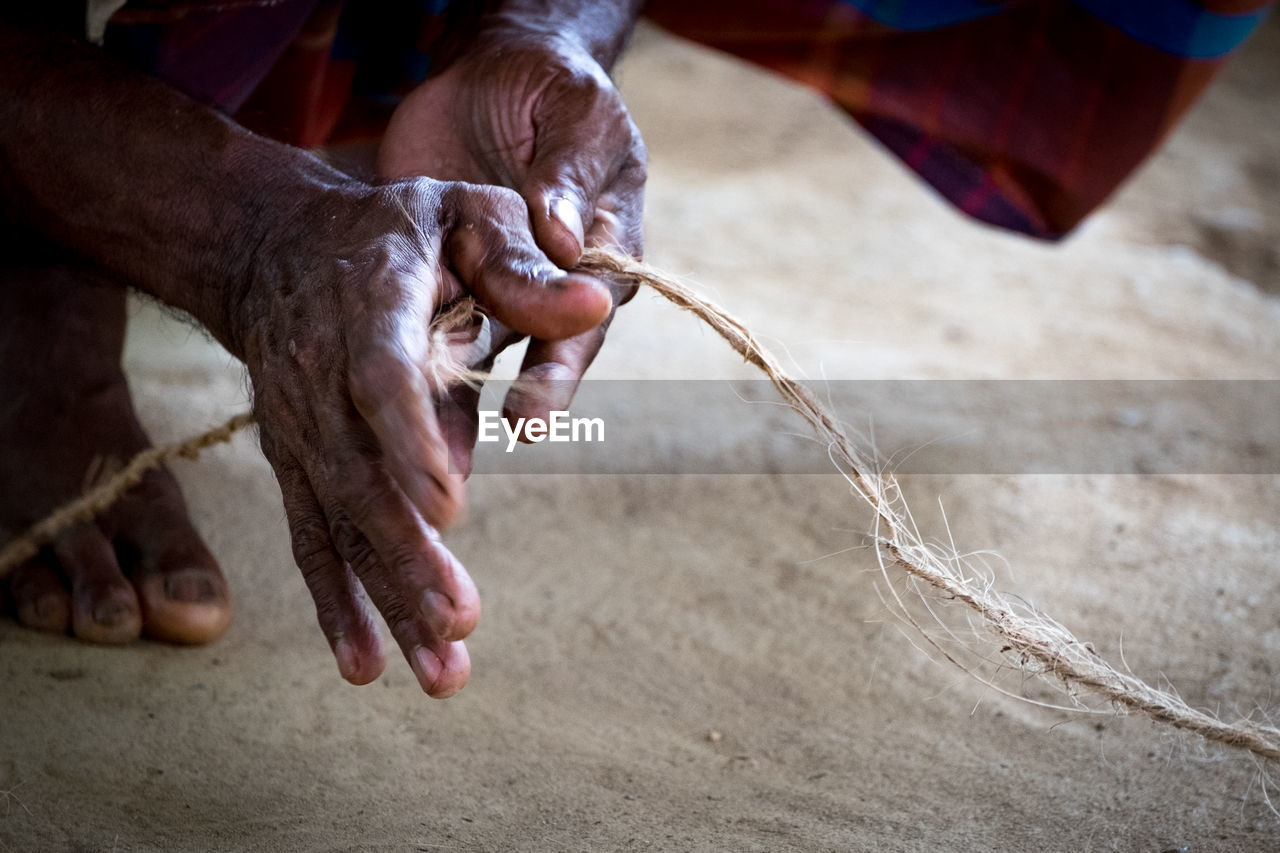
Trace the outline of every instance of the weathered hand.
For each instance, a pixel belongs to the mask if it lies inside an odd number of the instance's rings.
[[[372,189],[360,183],[328,189],[302,206],[286,226],[267,235],[256,255],[254,278],[232,320],[233,333],[254,385],[262,446],[281,483],[295,554],[344,677],[357,684],[375,679],[386,664],[365,594],[382,614],[426,693],[449,696],[464,685],[470,669],[462,639],[474,628],[480,608],[476,588],[464,569],[441,543],[436,530],[452,521],[461,506],[461,479],[454,473],[430,402],[439,391],[432,378],[435,352],[427,326],[444,304],[470,293],[504,326],[547,340],[566,339],[599,325],[612,309],[610,295],[598,282],[558,270],[535,245],[521,198],[507,189],[416,179]]]
[[[459,59],[411,93],[395,112],[379,152],[379,173],[391,177],[418,175],[495,184],[517,190],[525,200],[538,246],[556,263],[569,269],[577,262],[584,246],[613,246],[638,257],[642,249],[641,226],[646,155],[641,137],[607,74],[580,43],[571,38],[527,29],[508,22],[484,28]],[[566,408],[579,380],[600,349],[609,321],[568,339],[533,333],[517,385],[506,401],[508,417],[545,417],[550,410]],[[465,466],[473,435],[450,435],[456,452]],[[519,336],[493,334],[494,351],[515,342]],[[615,305],[624,303],[634,291],[613,293]]]
[[[0,25],[0,212],[7,228],[15,224],[190,314],[249,367],[264,449],[282,485],[295,551],[344,677],[369,682],[386,664],[365,596],[379,609],[428,693],[446,696],[464,684],[469,666],[461,639],[474,627],[479,607],[475,586],[435,533],[460,510],[461,490],[432,409],[434,347],[428,326],[443,305],[464,294],[476,297],[496,324],[545,340],[564,340],[597,328],[613,309],[610,293],[593,279],[565,274],[535,243],[525,202],[514,190],[417,179],[375,188],[352,180],[304,151],[260,138],[148,76],[129,70],[77,38]]]

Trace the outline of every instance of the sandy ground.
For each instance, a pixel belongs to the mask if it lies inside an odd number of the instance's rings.
[[[426,700],[398,658],[378,683],[358,689],[339,680],[291,557],[275,482],[252,441],[245,437],[178,472],[197,520],[230,576],[239,611],[229,636],[211,648],[94,648],[0,624],[0,850],[1008,850],[1235,851],[1280,849],[1280,820],[1268,809],[1256,764],[1132,718],[1061,714],[1007,698],[924,654],[880,602],[888,587],[860,542],[870,520],[835,475],[479,476],[470,484],[471,516],[448,539],[480,583],[486,612],[472,641],[473,682],[448,702]],[[963,222],[814,96],[738,64],[645,29],[619,75],[653,153],[647,241],[653,263],[685,275],[782,347],[808,375],[841,378],[1276,378],[1280,369],[1280,166],[1280,29],[1272,22],[1147,169],[1065,246],[1040,246]],[[915,476],[905,485],[924,527],[942,536],[937,496],[960,548],[996,548],[1013,566],[997,578],[1146,679],[1174,684],[1192,704],[1229,715],[1277,711],[1280,680],[1280,478],[1273,476]],[[180,325],[139,304],[128,359],[141,413],[158,441],[194,432],[244,406],[243,379],[227,356]],[[620,315],[597,376],[704,378],[750,375],[715,337],[645,294]],[[745,406],[740,429],[762,445],[771,437]],[[1048,696],[1006,670],[999,686]]]

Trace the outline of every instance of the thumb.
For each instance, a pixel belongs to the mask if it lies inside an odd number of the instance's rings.
[[[535,199],[528,200],[531,212],[538,211],[542,213],[531,213],[535,237],[540,247],[557,263],[565,267],[571,267],[577,264],[585,244],[585,221],[590,221],[591,211],[582,199],[582,194],[567,187],[553,187],[538,188]]]
[[[583,121],[544,121],[538,124],[534,146],[535,154],[520,189],[528,207],[535,241],[551,260],[562,267],[568,268],[576,265],[582,253],[600,198],[616,168],[617,152],[627,150],[626,146],[613,138],[618,133],[610,126],[617,124],[617,120],[604,122],[589,116]]]
[[[578,263],[586,242],[586,233],[594,218],[595,204],[603,178],[594,181],[594,175],[582,174],[590,170],[581,166],[566,168],[562,165],[546,165],[535,162],[531,168],[523,193],[529,210],[534,237],[538,246],[554,262],[561,267],[570,268]],[[573,155],[563,155],[571,160]],[[549,159],[552,155],[542,154]]]
[[[556,340],[574,336],[600,324],[611,312],[613,299],[606,285],[582,273],[568,273],[551,262],[535,244],[528,231],[525,203],[513,192],[494,187],[481,188],[464,185],[470,192],[465,193],[460,227],[453,227],[447,244],[452,267],[465,286],[494,317],[511,330],[538,338]]]

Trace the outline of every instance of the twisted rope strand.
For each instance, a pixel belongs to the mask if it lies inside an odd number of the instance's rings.
[[[940,559],[921,538],[910,519],[894,476],[881,472],[854,444],[830,410],[807,388],[791,378],[745,326],[722,309],[642,262],[596,250],[587,250],[582,264],[588,271],[610,275],[630,284],[643,284],[705,322],[748,362],[763,371],[785,401],[810,424],[854,489],[875,512],[877,553],[883,567],[889,563],[977,612],[1002,643],[1001,650],[1025,670],[1029,661],[1037,663],[1039,672],[1056,677],[1064,687],[1082,686],[1116,705],[1221,744],[1244,749],[1264,759],[1280,760],[1280,730],[1245,719],[1229,724],[1189,706],[1178,696],[1158,689],[1114,668],[1057,622],[966,575],[955,564],[963,561]]]
[[[1232,724],[1190,707],[1174,693],[1155,688],[1135,677],[1117,670],[1055,620],[996,590],[956,555],[940,557],[915,528],[894,476],[884,472],[849,437],[834,414],[807,388],[791,378],[746,326],[718,306],[642,262],[602,250],[587,249],[579,266],[583,271],[633,285],[644,285],[705,322],[748,362],[764,372],[785,402],[810,424],[855,493],[873,509],[876,552],[883,573],[891,565],[976,612],[1002,645],[1000,650],[1022,669],[1053,677],[1069,694],[1081,687],[1124,709],[1224,745],[1245,750],[1263,759],[1280,760],[1280,729],[1243,719]],[[67,527],[94,517],[140,481],[145,472],[179,456],[193,460],[204,449],[230,439],[231,435],[253,422],[248,412],[189,440],[139,453],[118,475],[51,514],[0,550],[0,579]],[[950,661],[973,674],[937,644],[914,618],[899,613]]]
[[[178,457],[195,460],[204,449],[229,441],[235,433],[253,422],[253,415],[247,412],[236,415],[224,423],[198,435],[165,446],[149,448],[137,454],[117,473],[73,500],[58,508],[0,549],[0,579],[15,568],[38,554],[41,547],[50,543],[62,532],[78,523],[89,521],[108,508],[139,483],[146,473]]]

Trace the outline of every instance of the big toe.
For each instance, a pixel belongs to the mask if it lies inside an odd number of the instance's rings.
[[[111,519],[126,570],[136,590],[141,605],[144,636],[171,643],[197,645],[213,642],[225,634],[231,619],[231,603],[227,585],[219,566],[191,522],[176,482],[165,469],[150,473],[133,497],[112,509]]]
[[[231,617],[230,598],[225,580],[216,566],[211,564],[179,567],[150,574],[136,584],[142,608],[144,633],[151,638],[179,644],[206,644],[219,639],[228,628]]]

